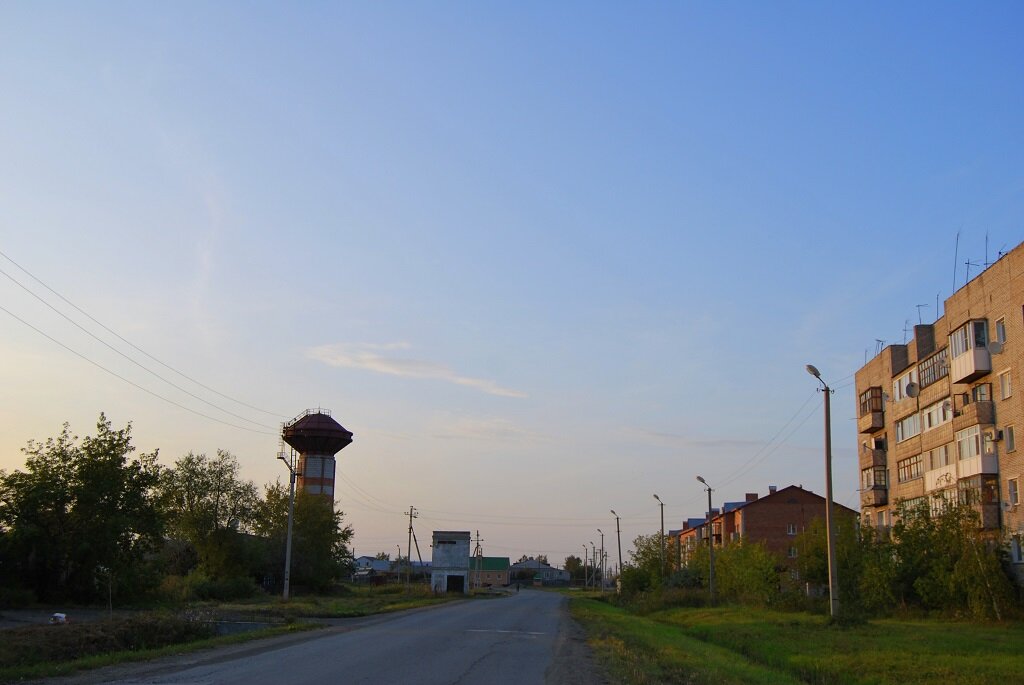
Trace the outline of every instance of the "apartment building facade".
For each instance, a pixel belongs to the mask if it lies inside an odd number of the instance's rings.
[[[857,420],[862,522],[867,525],[890,527],[900,504],[927,503],[934,512],[952,501],[970,504],[979,514],[982,526],[1009,544],[1020,575],[1024,575],[1021,541],[1024,530],[1020,486],[1024,484],[1022,451],[1016,444],[1016,430],[1024,430],[1024,379],[1019,375],[1024,361],[1024,243],[997,260],[946,300],[942,316],[932,323],[914,326],[914,338],[904,345],[888,345],[856,373]]]

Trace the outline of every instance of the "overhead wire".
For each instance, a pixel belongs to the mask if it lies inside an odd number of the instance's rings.
[[[263,409],[223,393],[201,382],[164,362],[128,340],[101,322],[36,276],[1,250],[0,255],[51,293],[94,323],[133,349],[167,369],[175,373],[198,386],[218,396],[255,411],[279,418],[290,418],[289,416]],[[21,285],[18,281],[5,273],[13,281]]]

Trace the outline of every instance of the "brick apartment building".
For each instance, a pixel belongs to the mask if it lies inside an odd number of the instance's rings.
[[[767,550],[778,555],[785,565],[791,565],[797,557],[796,536],[807,529],[814,519],[825,519],[826,499],[800,486],[793,485],[780,489],[770,486],[768,495],[761,497],[756,493],[747,493],[742,502],[726,502],[720,510],[716,509],[711,517],[687,519],[678,534],[679,562],[684,563],[697,546],[707,540],[709,527],[716,547],[742,539],[746,541],[763,543]],[[858,512],[833,502],[833,513],[837,520],[841,517],[857,518]]]
[[[1008,543],[1019,576],[1024,576],[1021,542],[1024,520],[1020,506],[1024,457],[1016,445],[1015,429],[1024,427],[1024,380],[1019,376],[1024,360],[1024,243],[998,259],[945,301],[943,315],[931,324],[914,326],[914,337],[907,344],[887,346],[856,373],[859,463],[861,482],[861,513],[864,524],[889,527],[900,503],[926,502],[935,510],[948,501],[968,502],[980,515],[982,526]]]

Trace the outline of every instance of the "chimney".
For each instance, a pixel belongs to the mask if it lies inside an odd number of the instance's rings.
[[[777,486],[773,485],[769,485],[769,494],[775,494],[777,491]]]
[[[758,493],[745,493],[745,501],[748,503],[753,502],[758,500]]]

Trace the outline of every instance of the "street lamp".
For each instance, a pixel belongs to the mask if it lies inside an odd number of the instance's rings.
[[[711,497],[712,489],[702,476],[699,475],[695,478],[700,482],[705,485],[708,496],[708,530],[709,552],[709,564],[710,568],[709,575],[709,589],[710,603],[713,607],[714,601],[714,555],[713,532],[713,514]]]
[[[824,418],[826,493],[826,524],[828,555],[829,588],[831,617],[834,619],[839,617],[839,586],[838,582],[833,512],[833,506],[831,440],[830,395],[834,392],[821,377],[819,370],[809,363],[806,367],[807,372],[816,378],[822,386],[819,390],[824,393]]]
[[[584,566],[584,587],[589,586],[589,575],[587,557],[587,553],[586,544],[582,545],[584,552],[583,558]]]
[[[622,560],[621,541],[620,518],[614,510],[610,510],[616,520],[617,545],[618,547],[618,572],[621,578],[622,568]]]
[[[291,555],[294,511],[295,491],[295,487],[297,474],[295,462],[295,450],[290,450],[287,456],[282,452],[277,455],[277,459],[281,460],[289,470],[290,478],[289,504],[286,543],[286,553],[283,588],[283,600],[289,600]]]
[[[604,561],[605,554],[604,551],[604,534],[601,529],[597,529],[601,537],[601,586],[602,592],[605,588],[605,577],[606,571]]]
[[[660,499],[658,495],[654,493],[653,497],[659,503],[661,516],[660,547],[660,576],[664,579],[665,559],[665,545],[664,522],[664,504]]]

